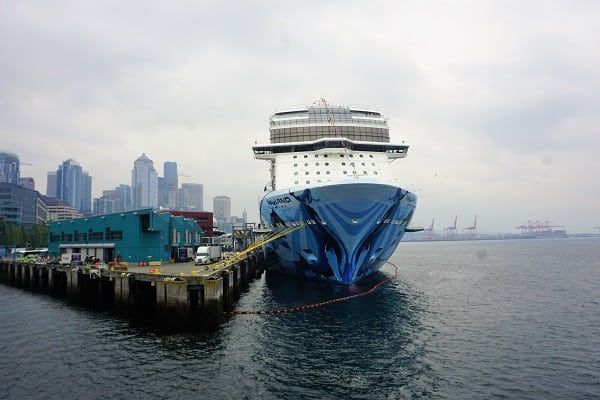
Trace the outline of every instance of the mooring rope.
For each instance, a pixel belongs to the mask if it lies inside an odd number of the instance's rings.
[[[385,263],[394,267],[395,271],[393,275],[386,278],[374,285],[370,289],[360,293],[336,298],[321,302],[300,306],[283,309],[259,310],[261,311],[249,310],[245,310],[226,312],[223,314],[229,317],[247,315],[279,315],[307,311],[317,308],[327,306],[333,304],[351,300],[371,294],[385,284],[396,279],[398,272],[397,266],[390,262]]]

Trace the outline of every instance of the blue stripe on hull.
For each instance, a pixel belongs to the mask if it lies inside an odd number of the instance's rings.
[[[295,190],[270,192],[261,202],[261,218],[275,229],[302,222],[305,226],[264,246],[264,251],[269,269],[306,278],[348,284],[358,281],[379,270],[392,254],[403,236],[414,212],[416,201],[415,195],[398,187],[379,183],[340,183]]]

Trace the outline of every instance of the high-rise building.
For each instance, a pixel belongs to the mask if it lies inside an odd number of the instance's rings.
[[[51,171],[47,173],[47,181],[46,196],[56,198],[57,184],[57,171]]]
[[[213,198],[213,213],[218,222],[226,220],[231,217],[231,201],[230,197],[224,196],[217,196]]]
[[[159,176],[158,179],[158,205],[159,207],[168,208],[168,191],[166,182],[165,178]]]
[[[178,186],[178,178],[177,163],[170,161],[166,161],[163,166],[164,170],[164,176],[165,182],[169,191],[177,190]]]
[[[158,207],[158,176],[154,168],[153,163],[144,153],[134,162],[134,167],[132,171],[132,186],[133,208],[138,209],[148,207]]]
[[[121,206],[123,211],[131,210],[132,208],[132,199],[131,186],[124,184],[120,184],[120,185],[115,188],[115,189],[118,193],[121,200]]]
[[[87,172],[83,171],[82,174],[82,180],[81,203],[81,210],[84,215],[91,214],[92,210],[92,177]]]
[[[56,175],[56,197],[68,205],[84,213],[91,213],[91,176],[85,171],[83,171],[79,163],[72,158],[63,162],[58,168]]]
[[[17,185],[19,184],[20,168],[20,162],[18,156],[14,154],[5,152],[0,152],[0,182],[11,183]]]
[[[94,208],[93,215],[99,215],[127,211],[131,209],[131,190],[130,186],[122,184],[111,190],[105,190],[102,192],[102,196],[93,200]]]
[[[203,211],[203,184],[183,183],[180,188],[178,192],[178,204],[177,208],[181,210]]]
[[[45,222],[47,217],[46,213],[47,209],[45,204],[37,191],[25,188],[19,185],[5,182],[0,182],[0,192],[2,200],[0,202],[0,219],[7,222],[28,225]]]
[[[20,177],[19,180],[19,185],[23,187],[31,190],[35,190],[35,182],[33,177]]]

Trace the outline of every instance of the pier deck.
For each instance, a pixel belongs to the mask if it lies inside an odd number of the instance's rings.
[[[257,248],[231,259],[204,266],[195,266],[192,262],[168,264],[154,267],[129,266],[126,271],[97,269],[92,266],[69,266],[35,263],[23,263],[8,261],[0,261],[0,281],[10,285],[67,298],[73,302],[110,307],[117,312],[133,316],[140,315],[150,316],[154,322],[172,327],[214,327],[221,322],[224,311],[231,310],[243,290],[256,278],[260,277],[264,270],[262,252]]]

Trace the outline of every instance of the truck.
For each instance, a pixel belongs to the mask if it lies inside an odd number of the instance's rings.
[[[187,262],[185,261],[190,261],[192,260],[194,256],[193,249],[191,248],[179,248],[178,250],[177,257],[178,255],[177,260],[180,261]]]
[[[205,264],[209,264],[218,260],[221,258],[221,246],[217,245],[204,245],[206,246],[201,246],[197,248],[195,260],[195,265]]]
[[[82,261],[82,257],[81,253],[66,253],[61,255],[60,265],[79,265],[83,263]]]

